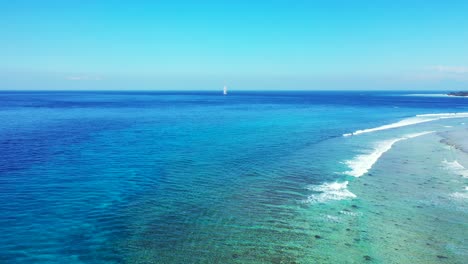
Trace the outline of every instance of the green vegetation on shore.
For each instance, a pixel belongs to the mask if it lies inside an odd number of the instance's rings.
[[[458,92],[451,92],[446,95],[453,96],[467,96],[468,98],[468,91],[462,91]]]

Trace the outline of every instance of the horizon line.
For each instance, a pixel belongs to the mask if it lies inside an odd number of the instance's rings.
[[[335,92],[387,92],[391,91],[396,92],[454,92],[465,91],[463,90],[449,90],[451,89],[444,90],[440,90],[430,89],[426,90],[422,89],[404,89],[367,89],[363,90],[357,89],[234,89],[230,88],[230,93],[235,92],[301,92],[328,92],[326,91]],[[223,90],[221,89],[1,89],[0,87],[0,92],[50,92],[54,91],[59,92],[104,92],[119,92],[117,91],[126,92],[218,92]]]

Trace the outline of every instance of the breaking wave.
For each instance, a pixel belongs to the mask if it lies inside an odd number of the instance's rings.
[[[444,160],[443,163],[448,170],[465,178],[468,178],[468,169],[467,169],[458,162],[457,160],[450,162],[446,160]]]
[[[320,185],[312,185],[308,187],[308,189],[317,193],[309,196],[305,202],[310,203],[323,203],[328,201],[349,199],[356,198],[356,195],[351,192],[347,189],[348,181],[343,181],[345,182],[340,182],[324,183]]]
[[[401,127],[412,125],[444,119],[457,118],[468,118],[468,112],[464,112],[460,113],[453,113],[431,114],[427,114],[417,115],[413,117],[404,119],[400,121],[393,123],[373,128],[358,130],[352,133],[343,134],[343,136],[350,136],[373,132]]]
[[[435,131],[428,131],[424,132],[411,134],[406,135],[402,137],[383,141],[377,143],[374,149],[371,153],[357,155],[354,159],[343,162],[351,169],[348,171],[344,172],[345,174],[356,177],[359,177],[363,175],[368,172],[384,153],[391,149],[394,144],[400,141],[432,133]]]

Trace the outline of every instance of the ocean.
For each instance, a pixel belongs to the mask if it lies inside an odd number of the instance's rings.
[[[439,96],[428,93],[392,92],[371,92],[233,91],[224,97],[221,92],[73,91],[1,91],[0,100],[0,263],[337,263],[468,263],[468,247],[466,237],[468,218],[468,98]]]

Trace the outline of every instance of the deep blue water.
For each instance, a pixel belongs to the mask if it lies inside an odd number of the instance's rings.
[[[294,208],[303,206],[299,202],[307,197],[305,186],[338,178],[336,172],[344,169],[340,162],[353,154],[352,150],[331,141],[357,129],[376,127],[419,114],[468,111],[467,98],[401,96],[401,92],[234,92],[226,96],[212,92],[0,92],[0,263],[227,263],[243,259],[268,263],[279,261],[285,256],[294,259],[294,253],[305,254],[301,248],[289,249],[282,241],[285,236],[300,242],[304,236],[293,223],[303,221]],[[280,233],[276,228],[288,230]]]

